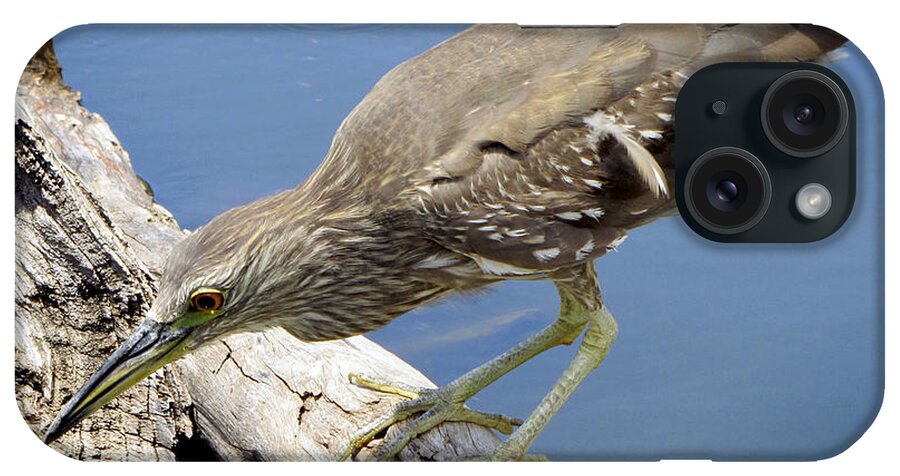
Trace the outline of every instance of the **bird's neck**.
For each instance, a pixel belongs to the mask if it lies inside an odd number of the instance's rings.
[[[420,279],[409,271],[427,255],[433,254],[435,245],[422,238],[416,216],[409,210],[403,212],[369,201],[357,190],[351,189],[342,194],[317,182],[308,182],[273,201],[270,213],[285,213],[290,219],[262,218],[255,225],[260,228],[259,242],[253,245],[258,251],[249,253],[253,257],[253,294],[269,301],[285,303],[277,323],[304,340],[323,340],[348,337],[379,328],[398,316],[448,291],[437,284]]]

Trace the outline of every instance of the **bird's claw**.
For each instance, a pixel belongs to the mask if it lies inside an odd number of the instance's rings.
[[[386,460],[394,458],[412,439],[444,422],[467,422],[494,429],[504,434],[511,434],[515,427],[522,424],[521,420],[502,415],[483,412],[471,409],[465,406],[465,400],[444,389],[420,388],[394,383],[386,383],[352,373],[349,377],[351,383],[374,391],[402,396],[409,399],[396,404],[385,414],[363,427],[352,436],[339,457],[340,460],[349,460],[377,436],[396,423],[412,418],[415,414],[420,414],[393,435],[389,435],[369,459]]]

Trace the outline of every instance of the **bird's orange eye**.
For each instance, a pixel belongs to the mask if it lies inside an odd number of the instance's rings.
[[[219,292],[210,291],[206,292],[200,292],[193,295],[191,299],[192,307],[196,310],[210,312],[219,310],[222,306],[224,302],[223,295]]]

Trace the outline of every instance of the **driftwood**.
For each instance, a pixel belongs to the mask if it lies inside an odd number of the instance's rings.
[[[34,56],[21,78],[16,97],[16,235],[15,346],[16,394],[22,414],[36,435],[42,435],[62,405],[140,321],[152,300],[165,255],[185,235],[171,215],[153,200],[149,187],[133,171],[129,157],[103,119],[79,105],[80,94],[66,87],[50,43]],[[210,345],[152,375],[62,437],[52,446],[72,458],[111,460],[189,460],[193,459],[256,460],[333,460],[352,431],[390,408],[400,397],[376,393],[349,384],[348,372],[379,376],[410,385],[433,386],[420,372],[364,337],[313,344],[298,341],[280,329],[262,333],[236,335]],[[446,423],[419,437],[399,455],[401,459],[450,459],[485,454],[500,441],[491,430],[469,424]]]

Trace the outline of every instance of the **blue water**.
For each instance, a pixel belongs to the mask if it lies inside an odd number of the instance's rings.
[[[854,214],[839,233],[815,245],[717,245],[695,236],[678,218],[667,218],[634,232],[620,249],[596,262],[605,298],[620,324],[620,336],[607,360],[590,376],[535,443],[534,451],[558,459],[650,459],[678,457],[774,459],[823,458],[842,450],[859,436],[879,408],[882,388],[882,150],[873,147],[881,128],[860,126],[859,183]],[[136,170],[153,186],[158,201],[172,211],[183,227],[196,228],[226,209],[300,184],[320,163],[341,120],[387,70],[463,29],[459,26],[192,26],[86,26],[63,32],[54,41],[67,83],[83,93],[83,105],[105,117],[131,156]],[[554,319],[559,301],[550,282],[508,282],[481,297],[455,298],[404,316],[369,336],[416,366],[438,383],[445,383],[530,335]],[[525,418],[567,364],[574,347],[550,350],[494,384],[469,402],[474,407]],[[880,93],[864,74],[868,64],[856,54],[834,66],[852,87],[861,119],[871,125],[881,114]]]

